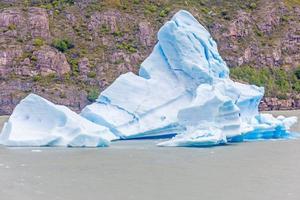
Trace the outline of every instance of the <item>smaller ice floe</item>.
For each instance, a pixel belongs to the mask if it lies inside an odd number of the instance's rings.
[[[31,152],[35,152],[39,153],[43,151],[39,149],[34,149],[32,150],[31,151]]]
[[[270,114],[260,114],[251,119],[251,123],[247,124],[243,124],[242,132],[243,138],[243,140],[247,141],[250,140],[271,139],[291,138],[294,135],[289,131],[290,127],[296,123],[297,123],[297,117],[287,117],[281,116],[275,117]]]
[[[83,147],[89,147],[108,146],[111,140],[119,139],[113,134],[112,134],[108,128],[95,124],[82,117],[64,106],[56,105],[37,95],[30,94],[18,104],[13,113],[5,124],[1,134],[0,135],[0,144],[8,146],[60,146]]]
[[[240,129],[240,133],[235,136],[228,139],[228,136],[225,130],[220,128],[213,128],[209,126],[199,127],[193,130],[192,126],[183,133],[178,135],[167,141],[162,142],[158,144],[158,146],[183,147],[205,147],[225,144],[229,142],[255,141],[257,140],[280,139],[286,139],[295,137],[296,135],[292,134],[289,130],[297,121],[297,117],[287,117],[281,116],[275,117],[270,114],[259,114],[252,118],[251,123],[242,122]]]
[[[159,143],[158,146],[165,146],[176,147],[174,146],[181,147],[206,147],[218,145],[227,143],[226,135],[219,129],[211,128],[207,128],[202,129],[197,129],[193,131],[190,130],[185,133],[184,133],[177,135],[170,140]]]

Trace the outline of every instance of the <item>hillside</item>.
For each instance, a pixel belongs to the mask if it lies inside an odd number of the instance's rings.
[[[156,34],[159,28],[166,21],[179,9],[185,9],[191,12],[212,34],[214,38],[218,43],[220,53],[231,68],[231,75],[234,79],[259,85],[266,86],[266,97],[261,105],[262,110],[300,108],[300,0],[229,0],[225,1],[215,0],[188,0],[184,1],[170,0],[129,0],[125,1],[115,0],[1,0],[0,6],[0,114],[9,114],[18,102],[31,91],[56,103],[66,105],[77,112],[87,104],[95,100],[101,90],[105,88],[121,74],[130,71],[137,72],[140,64],[150,53],[156,41]]]

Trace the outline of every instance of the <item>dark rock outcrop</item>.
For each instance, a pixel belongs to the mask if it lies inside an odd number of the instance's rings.
[[[47,46],[43,46],[42,48],[38,50],[33,52],[33,55],[36,61],[35,62],[35,67],[42,76],[45,76],[53,73],[58,75],[61,76],[66,73],[70,72],[70,66],[67,61],[65,55],[57,50]]]

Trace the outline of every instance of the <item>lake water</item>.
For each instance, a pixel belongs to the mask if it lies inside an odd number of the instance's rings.
[[[160,140],[131,140],[114,142],[109,148],[82,149],[74,148],[12,148],[0,147],[0,200],[39,200],[43,199],[60,200],[81,200],[85,199],[122,200],[215,200],[300,200],[300,140],[289,140],[254,142],[242,143],[211,148],[164,148],[154,146]],[[297,115],[300,119],[300,111],[281,111],[274,114]],[[293,129],[300,131],[299,122]]]

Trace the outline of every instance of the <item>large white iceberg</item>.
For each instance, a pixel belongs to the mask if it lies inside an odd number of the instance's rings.
[[[246,140],[277,138],[283,138],[289,135],[288,129],[298,119],[281,117],[275,118],[269,115],[258,114],[258,106],[264,93],[264,88],[235,82],[229,79],[229,69],[218,52],[216,43],[206,29],[187,11],[180,11],[158,31],[158,42],[149,56],[141,65],[139,75],[128,73],[121,75],[115,82],[102,92],[96,102],[84,108],[79,116],[64,107],[55,105],[37,96],[29,96],[19,104],[2,132],[2,143],[8,145],[40,145],[103,146],[107,145],[109,140],[166,136],[172,134],[178,134],[173,138],[158,145],[163,146],[208,146]],[[77,119],[68,124],[61,127],[61,112],[65,114],[63,118]],[[51,122],[48,126],[42,127],[36,119],[40,119]],[[24,120],[28,114],[36,120]],[[44,101],[47,106],[40,106],[36,102]],[[80,123],[73,122],[84,121],[84,126]],[[28,104],[27,98],[33,102]],[[52,120],[55,116],[58,120]]]
[[[141,65],[139,76],[129,73],[122,75],[110,86],[106,90],[102,92],[96,103],[86,107],[82,112],[81,115],[96,123],[110,127],[113,132],[123,138],[132,138],[162,135],[173,133],[181,133],[185,128],[179,122],[177,116],[179,111],[188,107],[193,101],[197,95],[197,88],[204,83],[209,84],[213,84],[220,79],[228,79],[229,70],[219,54],[217,50],[217,45],[205,28],[198,23],[191,14],[185,11],[180,11],[168,22],[162,27],[158,33],[158,43],[151,54]]]
[[[123,138],[135,138],[162,135],[173,133],[177,134],[182,139],[188,137],[189,133],[197,133],[202,136],[208,133],[217,135],[221,133],[219,143],[224,143],[223,134],[230,141],[242,140],[244,132],[253,123],[253,118],[258,115],[258,107],[265,90],[261,87],[234,82],[229,79],[229,69],[218,53],[217,46],[208,31],[189,13],[185,11],[179,11],[173,18],[162,27],[158,33],[158,42],[151,54],[141,65],[139,76],[129,73],[122,75],[109,87],[101,94],[96,103],[88,106],[82,111],[81,115],[94,122],[108,127],[117,135]]]

